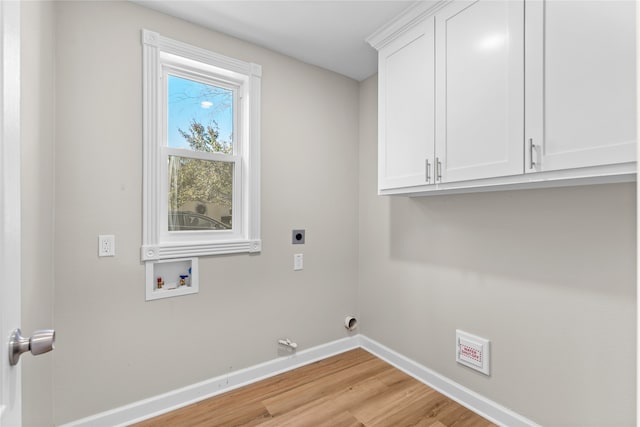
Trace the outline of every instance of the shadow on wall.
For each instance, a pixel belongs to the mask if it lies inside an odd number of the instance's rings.
[[[635,183],[544,189],[494,192],[410,198],[404,197],[392,197],[390,203],[390,255],[392,259],[429,264],[480,273],[501,276],[610,293],[628,294],[636,273],[636,220]]]

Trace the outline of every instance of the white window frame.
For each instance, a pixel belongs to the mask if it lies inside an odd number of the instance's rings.
[[[260,252],[261,248],[260,231],[260,110],[261,66],[220,55],[204,49],[174,40],[148,30],[142,30],[143,58],[143,229],[141,257],[144,261],[223,254]],[[207,160],[227,161],[234,163],[232,231],[168,231],[168,175],[167,162],[169,154]],[[169,71],[175,75],[231,89],[234,93],[234,130],[233,153],[229,155],[218,153],[201,153],[188,150],[168,147],[166,125],[167,91],[166,76]]]

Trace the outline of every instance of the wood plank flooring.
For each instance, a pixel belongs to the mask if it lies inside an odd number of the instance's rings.
[[[140,423],[135,427],[166,426],[195,427],[200,426],[285,427],[302,426],[325,427],[389,426],[398,427],[412,426],[419,427],[486,427],[495,425],[360,348],[356,349],[191,405]]]

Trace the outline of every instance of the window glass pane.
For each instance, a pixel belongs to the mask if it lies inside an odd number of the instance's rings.
[[[168,127],[168,147],[190,149],[198,151],[232,153],[233,147],[233,94],[232,90],[171,75],[168,75],[168,115],[167,119]]]
[[[176,156],[168,156],[169,175],[168,231],[203,230],[227,230],[232,228],[232,213],[233,163],[229,162],[202,160]]]

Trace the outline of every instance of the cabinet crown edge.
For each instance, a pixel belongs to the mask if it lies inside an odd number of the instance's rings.
[[[403,33],[428,17],[433,15],[440,9],[453,0],[423,0],[413,4],[403,11],[397,16],[385,24],[368,37],[365,41],[377,50],[379,50]]]

